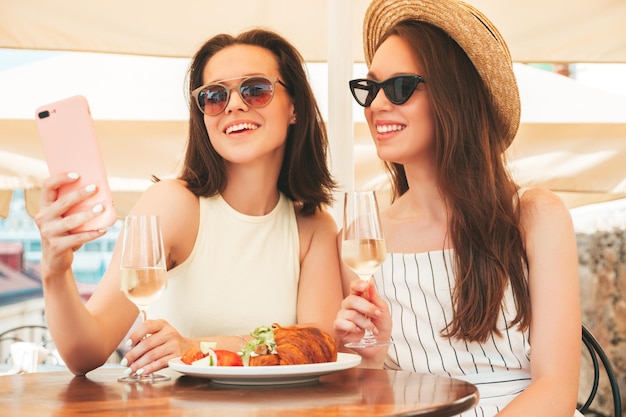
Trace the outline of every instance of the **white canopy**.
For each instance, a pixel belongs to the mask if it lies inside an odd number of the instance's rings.
[[[111,0],[98,2],[79,0],[0,0],[0,47],[10,48],[107,52],[142,55],[189,57],[204,39],[221,32],[235,33],[254,26],[263,26],[275,29],[293,41],[308,61],[328,61],[330,45],[325,41],[334,24],[340,26],[338,42],[348,42],[357,61],[362,61],[361,34],[362,19],[370,0],[179,0],[174,3],[161,3],[145,0]],[[518,62],[626,62],[626,2],[618,0],[465,0],[490,16],[509,44],[514,60]],[[339,7],[352,12],[348,14],[333,15]]]
[[[384,180],[364,125],[352,125],[352,102],[344,83],[352,74],[352,62],[362,60],[360,27],[369,0],[338,1],[232,0],[227,2],[182,0],[169,7],[159,7],[145,0],[96,2],[61,0],[53,2],[0,0],[0,47],[12,48],[116,52],[130,55],[72,54],[54,55],[44,61],[0,72],[0,184],[0,216],[7,216],[11,190],[26,187],[29,212],[37,212],[37,187],[47,173],[32,114],[38,105],[74,94],[83,94],[89,99],[120,216],[124,214],[137,196],[148,185],[151,174],[164,177],[176,174],[185,145],[187,109],[183,85],[188,59],[149,58],[132,55],[150,55],[188,58],[202,41],[218,32],[236,33],[253,25],[274,28],[294,42],[308,61],[328,61],[328,97],[318,97],[327,108],[334,172],[344,184],[350,184],[356,172],[356,184],[370,183],[382,187]],[[546,186],[560,193],[571,206],[626,197],[626,176],[618,161],[626,161],[626,98],[596,91],[567,78],[521,65],[515,65],[522,96],[522,127],[510,151],[511,168],[522,184]],[[503,33],[517,62],[626,62],[626,3],[622,0],[553,0],[549,1],[473,0],[469,1],[489,15]],[[356,148],[348,139],[356,136]]]

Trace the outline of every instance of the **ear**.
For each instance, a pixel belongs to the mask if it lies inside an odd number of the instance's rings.
[[[296,114],[294,113],[292,113],[290,117],[289,124],[295,124],[296,122]]]

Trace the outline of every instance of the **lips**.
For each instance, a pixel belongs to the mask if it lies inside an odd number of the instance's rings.
[[[225,134],[237,133],[248,130],[255,130],[260,126],[254,123],[246,122],[244,123],[240,123],[234,124],[227,126],[225,130],[224,131]]]

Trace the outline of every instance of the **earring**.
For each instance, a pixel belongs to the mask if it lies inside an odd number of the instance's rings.
[[[297,115],[293,114],[292,113],[290,123],[293,124],[297,123],[296,122],[296,116]]]

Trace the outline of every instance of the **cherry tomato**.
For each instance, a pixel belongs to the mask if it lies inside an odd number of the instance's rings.
[[[215,350],[218,360],[218,366],[243,366],[242,358],[236,352],[225,350]]]
[[[186,364],[190,364],[195,361],[204,357],[204,355],[200,349],[196,347],[190,347],[181,358],[181,361]]]

